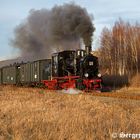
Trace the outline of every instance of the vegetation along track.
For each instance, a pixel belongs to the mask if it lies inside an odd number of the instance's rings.
[[[136,100],[140,100],[140,89],[135,90],[134,88],[134,90],[130,89],[132,90],[119,91],[113,92],[115,91],[109,92],[100,92],[96,91],[82,92],[84,91],[78,92],[83,94],[86,95],[96,96],[103,97],[118,98],[125,99]],[[50,92],[50,90],[43,88],[42,89],[42,91],[44,94],[43,90],[47,91],[46,92],[46,94],[49,90]],[[36,87],[36,89],[41,89],[41,88]],[[11,87],[16,88],[16,86],[13,86]],[[26,87],[23,88],[28,89]]]

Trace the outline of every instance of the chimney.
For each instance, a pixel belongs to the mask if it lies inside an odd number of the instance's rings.
[[[87,55],[91,53],[89,52],[93,51],[91,50],[91,46],[85,46],[85,50]]]

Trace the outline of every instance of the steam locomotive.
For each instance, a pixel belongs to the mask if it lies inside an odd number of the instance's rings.
[[[52,54],[52,58],[51,59],[47,59],[24,63],[13,65],[1,68],[0,71],[0,84],[7,84],[24,85],[37,86],[42,85],[48,88],[49,89],[58,89],[77,88],[82,90],[86,90],[101,89],[102,84],[101,74],[99,73],[98,64],[98,58],[89,53],[91,48],[89,45],[85,50],[80,49],[78,50],[68,50],[59,52]]]

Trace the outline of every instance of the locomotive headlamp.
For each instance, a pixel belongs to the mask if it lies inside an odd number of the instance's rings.
[[[102,76],[101,73],[98,73],[98,77],[101,77]]]
[[[84,74],[86,78],[90,75],[87,73]]]

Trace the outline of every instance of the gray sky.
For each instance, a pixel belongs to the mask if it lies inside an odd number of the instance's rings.
[[[55,5],[61,5],[64,3],[68,3],[72,1],[70,0],[40,0],[36,1],[32,0],[25,0],[21,1],[17,0],[9,1],[11,0],[0,0],[0,52],[0,60],[5,59],[7,59],[18,55],[18,53],[10,46],[9,41],[13,36],[14,28],[19,24],[24,21],[29,14],[30,9],[41,9],[43,8],[50,9]],[[96,43],[103,28],[104,27],[112,27],[115,21],[119,19],[119,17],[126,21],[128,21],[133,24],[137,21],[140,23],[140,7],[139,9],[140,4],[140,0],[131,0],[133,1],[127,0],[77,0],[73,1],[73,2],[86,8],[89,13],[94,16],[93,24],[95,25],[96,31],[94,34],[94,43],[93,48],[97,47],[96,46]]]

